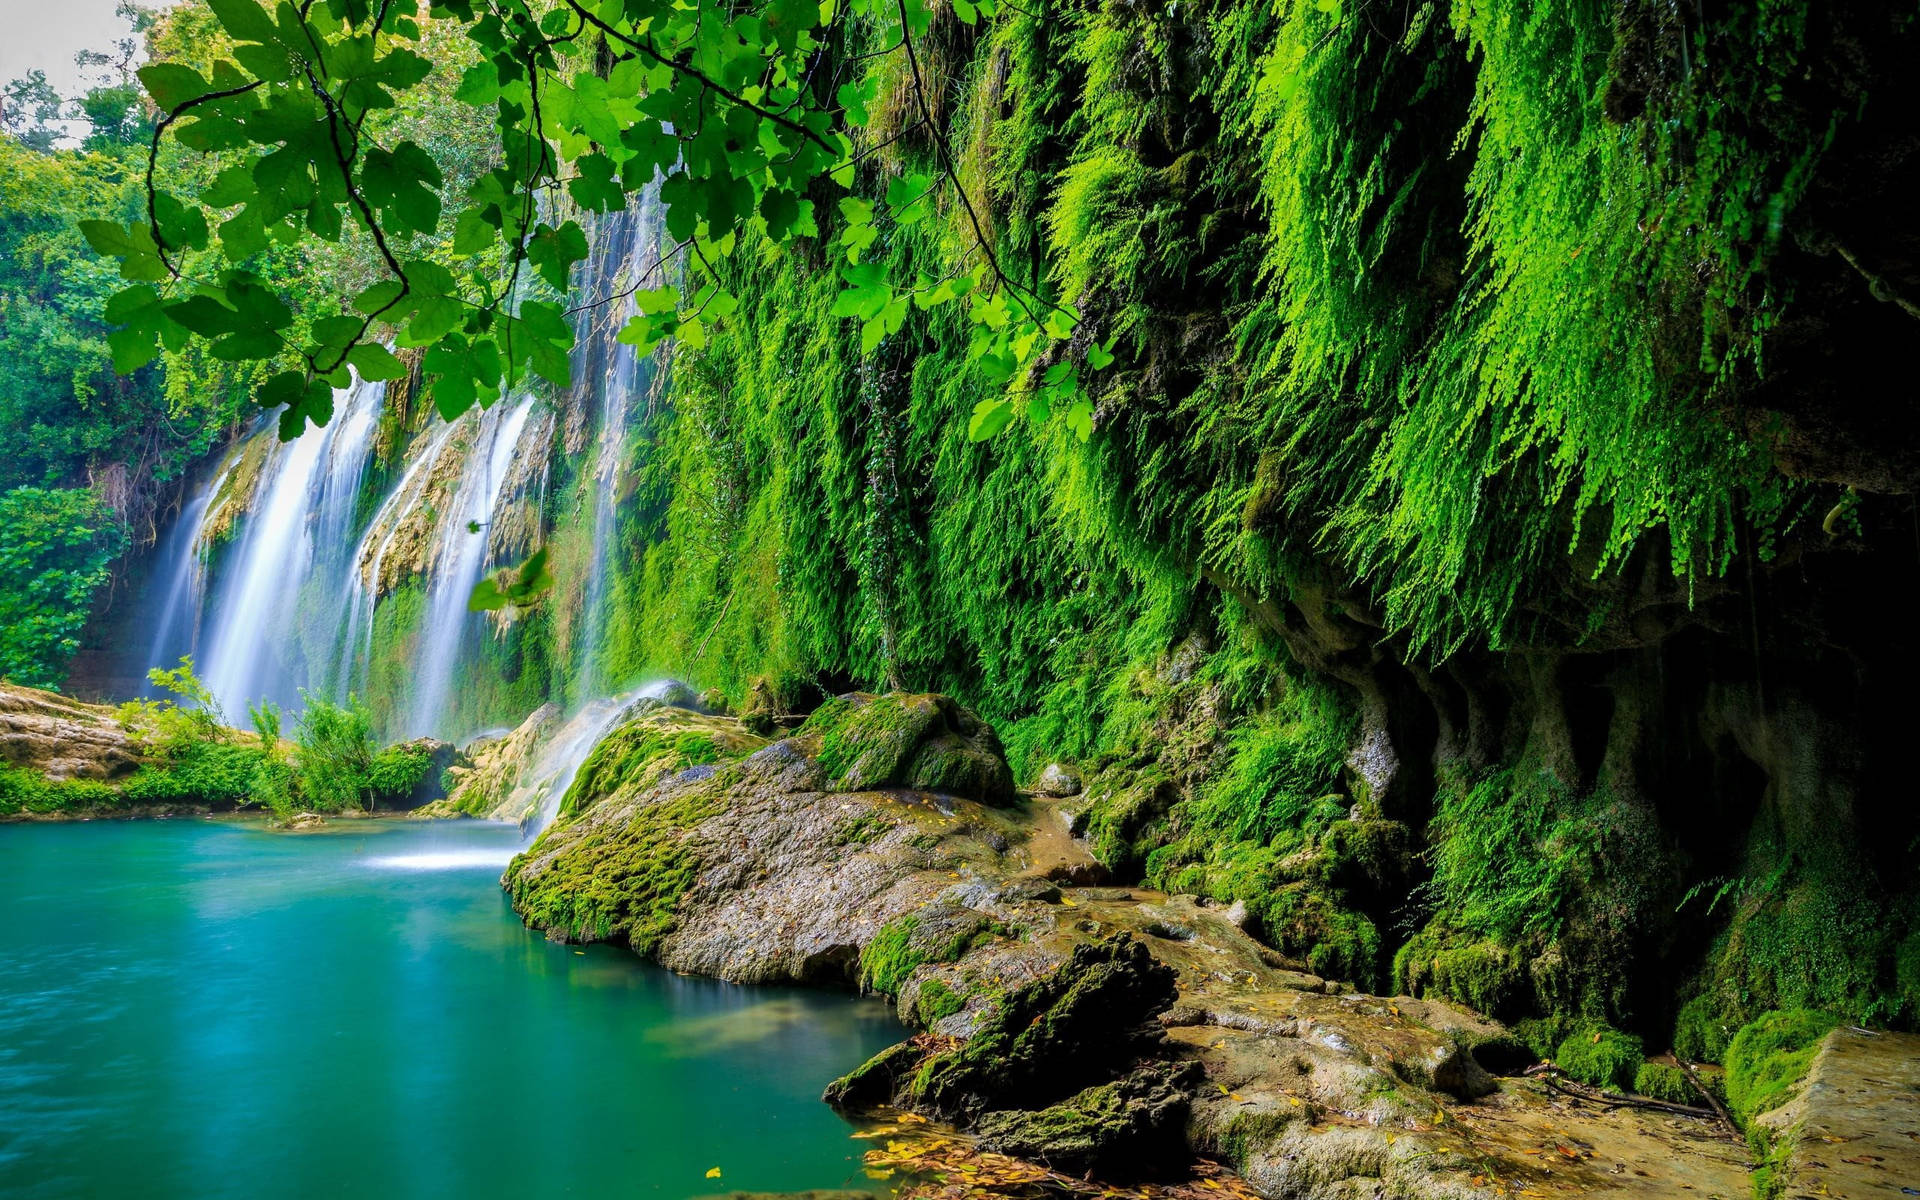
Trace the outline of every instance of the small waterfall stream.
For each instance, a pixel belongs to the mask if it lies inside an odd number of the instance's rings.
[[[595,696],[604,686],[601,661],[609,614],[608,594],[613,549],[617,540],[616,515],[623,488],[622,474],[631,417],[654,383],[656,357],[641,354],[612,335],[639,311],[631,292],[661,284],[662,213],[657,188],[650,188],[637,197],[635,207],[606,219],[597,231],[595,253],[584,267],[577,289],[590,299],[625,295],[607,309],[586,311],[577,329],[576,374],[593,389],[599,423],[591,471],[593,495],[592,554],[586,582],[582,632],[576,654],[579,694]]]
[[[480,431],[468,452],[454,499],[441,515],[429,571],[430,580],[423,640],[415,665],[415,690],[406,728],[408,735],[446,737],[450,734],[448,704],[459,647],[483,618],[468,611],[468,598],[487,568],[488,531],[497,512],[512,461],[518,450],[534,404],[530,397],[510,404],[496,404],[480,418]]]
[[[195,550],[212,497],[225,485],[230,465],[195,489],[159,546],[158,561],[171,565],[144,666],[170,668],[183,656],[191,654],[196,644],[206,579],[205,562]],[[148,684],[142,694],[151,694],[155,690]]]

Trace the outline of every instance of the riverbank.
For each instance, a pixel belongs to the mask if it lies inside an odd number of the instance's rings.
[[[1251,1193],[1269,1197],[1387,1196],[1431,1200],[1518,1194],[1748,1195],[1755,1158],[1712,1096],[1626,1097],[1641,1056],[1610,1067],[1619,1077],[1590,1088],[1551,1070],[1502,1077],[1555,1054],[1575,1077],[1616,1043],[1576,1034],[1543,1052],[1519,1032],[1440,1000],[1366,994],[1279,954],[1252,936],[1244,907],[1112,883],[1084,839],[1085,804],[1066,769],[1053,778],[1059,796],[1014,793],[991,731],[942,697],[892,696],[834,700],[791,736],[769,741],[734,723],[726,750],[705,744],[690,766],[684,740],[728,720],[658,708],[644,715],[646,736],[611,735],[583,768],[558,822],[508,868],[504,883],[521,917],[560,942],[622,944],[675,970],[742,982],[831,985],[883,993],[918,1034],[832,1085],[827,1098],[848,1111],[922,1115],[967,1132],[923,1156],[913,1130],[899,1125],[875,1163],[925,1167],[944,1155],[1001,1153],[1074,1179],[1191,1181],[1227,1164]]]
[[[306,827],[323,818],[406,812],[442,797],[445,771],[460,761],[452,745],[423,738],[380,747],[371,738],[369,716],[362,707],[310,702],[287,739],[279,736],[283,713],[267,705],[255,711],[253,733],[224,727],[189,663],[154,678],[183,699],[136,700],[115,707],[78,701],[56,693],[0,684],[0,820],[54,820],[205,815],[253,809],[268,811],[285,827]]]

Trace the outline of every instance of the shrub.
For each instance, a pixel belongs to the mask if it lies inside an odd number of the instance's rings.
[[[406,800],[426,778],[433,764],[433,753],[418,743],[399,743],[373,753],[368,761],[368,786],[375,798],[392,801]]]
[[[298,750],[295,766],[298,789],[306,804],[316,811],[338,811],[364,804],[370,809],[373,801],[371,716],[365,705],[352,695],[343,707],[303,693],[305,707],[295,731]]]
[[[112,808],[120,803],[120,796],[107,784],[90,780],[49,780],[35,772],[0,764],[0,815],[45,814]]]

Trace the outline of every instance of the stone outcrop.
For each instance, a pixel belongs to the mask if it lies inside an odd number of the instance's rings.
[[[792,736],[766,743],[734,719],[661,709],[640,719],[731,730],[709,762],[683,766],[660,739],[623,726],[582,774],[564,817],[509,867],[504,882],[521,916],[559,940],[621,942],[673,969],[739,981],[856,985],[887,995],[918,1033],[831,1085],[828,1098],[850,1112],[892,1106],[951,1123],[982,1145],[1067,1173],[1115,1180],[1182,1175],[1202,1155],[1232,1164],[1258,1195],[1461,1200],[1575,1185],[1589,1194],[1745,1193],[1747,1155],[1709,1122],[1619,1108],[1593,1108],[1525,1082],[1492,1079],[1473,1051],[1512,1043],[1502,1027],[1439,1001],[1361,995],[1282,956],[1247,933],[1244,913],[1192,897],[1100,885],[1085,845],[1069,835],[1055,798],[1018,799],[977,757],[999,751],[991,730],[944,697],[848,697],[830,702]],[[956,757],[964,768],[926,765]]]
[[[1920,1036],[1842,1028],[1825,1035],[1793,1100],[1756,1120],[1779,1151],[1773,1183],[1782,1197],[1816,1196],[1850,1200],[1913,1194],[1920,1189]]]
[[[113,708],[84,703],[51,692],[0,684],[0,763],[35,772],[51,780],[116,781],[134,772],[143,761],[137,741],[118,721]]]

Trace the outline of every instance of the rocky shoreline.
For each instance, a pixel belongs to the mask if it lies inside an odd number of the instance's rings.
[[[832,702],[790,736],[768,742],[726,718],[657,707],[642,717],[656,735],[679,728],[694,738],[725,728],[728,749],[691,766],[661,763],[673,738],[609,739],[583,770],[559,821],[507,870],[503,882],[519,915],[558,941],[622,943],[672,969],[742,982],[858,987],[887,995],[918,1034],[830,1085],[825,1098],[849,1112],[929,1118],[948,1140],[1036,1165],[1046,1177],[1182,1187],[1228,1166],[1232,1187],[1262,1197],[1395,1197],[1420,1200],[1543,1194],[1743,1196],[1750,1192],[1751,1155],[1729,1126],[1685,1112],[1601,1100],[1524,1077],[1498,1079],[1486,1068],[1521,1066],[1526,1054],[1505,1028],[1449,1003],[1361,994],[1283,957],[1248,934],[1240,908],[1109,883],[1087,846],[1070,834],[1072,801],[1012,791],[992,731],[940,696],[848,696]],[[888,1142],[910,1161],[908,1131]],[[1048,1194],[1031,1179],[1009,1194]]]
[[[1511,1031],[1469,1010],[1432,999],[1368,995],[1284,956],[1255,938],[1243,906],[1115,884],[1088,844],[1077,772],[1057,765],[1017,792],[993,730],[944,696],[852,695],[831,700],[797,726],[703,712],[680,695],[634,705],[600,741],[558,803],[558,820],[506,870],[502,882],[521,918],[560,942],[617,942],[671,969],[745,983],[792,983],[878,992],[917,1033],[827,1086],[825,1100],[875,1124],[874,1169],[914,1180],[906,1196],[1231,1196],[1459,1200],[1520,1195],[1773,1197],[1840,1179],[1851,1196],[1920,1180],[1920,1084],[1911,1083],[1920,1037],[1839,1029],[1819,1044],[1794,1099],[1754,1124],[1751,1147],[1719,1112],[1580,1088],[1543,1071]],[[0,688],[0,754],[9,770],[107,788],[143,761],[112,710],[26,689]],[[411,815],[513,815],[532,797],[530,767],[559,722],[546,708],[462,768],[453,794]],[[206,806],[106,807],[0,814],[0,821],[209,814]],[[1847,1156],[1822,1149],[1858,1141],[1874,1153]]]

